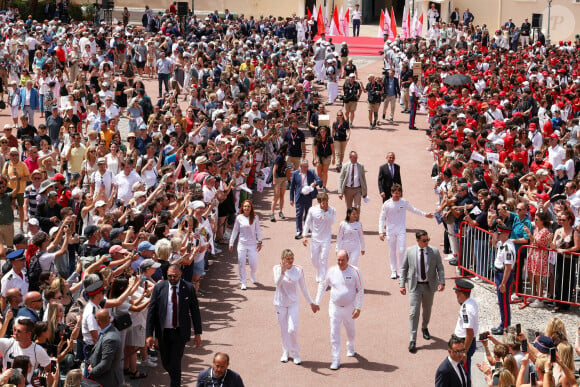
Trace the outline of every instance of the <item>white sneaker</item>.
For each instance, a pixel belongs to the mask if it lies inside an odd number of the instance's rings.
[[[286,351],[284,351],[280,359],[281,362],[286,363],[288,362],[288,352]]]
[[[216,247],[214,247],[214,250],[215,254],[219,254],[223,252],[222,250]]]
[[[152,360],[148,358],[147,360],[141,362],[142,367],[143,366],[150,367],[157,367],[157,363],[153,362]]]
[[[535,300],[528,305],[532,308],[543,308],[544,306],[543,302],[541,300],[537,299]]]
[[[340,362],[339,360],[335,360],[331,363],[330,368],[332,370],[338,370],[340,367]]]
[[[299,365],[303,362],[302,361],[300,357],[299,358],[298,354],[296,354],[293,356],[293,360],[294,364]]]
[[[356,356],[356,352],[353,350],[348,350],[346,354],[347,357],[354,357]]]
[[[240,290],[246,290],[247,288],[246,284],[242,284],[240,288],[242,289]]]
[[[390,276],[391,279],[397,279],[397,274],[396,273],[392,273]]]
[[[514,293],[513,295],[512,293],[511,300],[513,302],[519,301],[523,300]]]
[[[251,275],[251,281],[254,283],[258,282],[257,281],[257,279],[255,275]]]
[[[454,255],[452,254],[448,254],[444,259],[445,261],[449,261],[453,259],[454,259]]]

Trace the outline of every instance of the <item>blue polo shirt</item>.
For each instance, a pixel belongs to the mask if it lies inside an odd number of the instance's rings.
[[[513,217],[512,230],[510,235],[510,239],[516,239],[525,238],[529,240],[530,236],[524,231],[524,226],[528,227],[529,230],[532,230],[532,226],[528,213],[522,220],[514,213],[510,213],[510,218]],[[517,256],[519,249],[523,244],[514,243],[516,251]]]

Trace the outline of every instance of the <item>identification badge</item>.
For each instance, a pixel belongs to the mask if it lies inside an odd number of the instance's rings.
[[[468,315],[467,314],[463,314],[463,321],[466,325],[469,321],[468,318]]]

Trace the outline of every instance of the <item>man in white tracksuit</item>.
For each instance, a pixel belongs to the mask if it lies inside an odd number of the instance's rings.
[[[389,250],[391,274],[390,279],[398,279],[400,275],[400,270],[403,260],[406,248],[405,244],[406,236],[406,212],[410,211],[418,215],[433,219],[433,214],[428,214],[416,208],[406,200],[402,198],[402,186],[399,184],[394,184],[391,189],[392,197],[383,204],[379,221],[379,239],[384,242],[386,236],[388,242]]]
[[[332,226],[336,218],[336,210],[329,206],[327,193],[318,193],[317,200],[320,206],[313,206],[308,211],[303,232],[303,244],[307,247],[307,234],[311,230],[311,261],[316,270],[316,281],[321,282],[324,278],[326,274],[328,266],[328,257],[330,249],[332,233]]]
[[[315,43],[316,46],[314,50],[314,57],[313,57],[315,64],[314,69],[317,79],[317,84],[322,84],[325,79],[324,67],[324,63],[326,52],[326,48],[322,44],[320,40]]]
[[[363,281],[359,269],[349,264],[348,254],[344,250],[340,250],[337,254],[337,265],[330,268],[325,278],[319,285],[317,295],[314,304],[319,305],[322,297],[329,286],[330,288],[330,300],[329,305],[330,327],[332,361],[330,369],[337,370],[340,366],[340,355],[341,349],[340,326],[344,324],[347,337],[347,357],[354,357],[356,353],[354,348],[355,330],[355,324],[354,320],[359,317],[362,306],[364,294],[364,290]]]
[[[328,100],[327,105],[333,104],[337,97],[339,93],[338,86],[339,72],[336,63],[336,59],[332,59],[327,60],[328,64],[326,68],[327,84],[328,96]]]
[[[299,351],[297,337],[299,311],[299,302],[298,287],[302,292],[305,298],[311,306],[312,311],[316,313],[319,309],[312,299],[305,282],[303,269],[299,266],[293,264],[294,260],[294,255],[291,250],[286,249],[282,251],[281,259],[281,263],[273,267],[274,280],[276,287],[274,303],[280,328],[283,348],[283,353],[280,361],[285,363],[288,362],[288,357],[291,356],[295,364],[302,364],[298,352]]]

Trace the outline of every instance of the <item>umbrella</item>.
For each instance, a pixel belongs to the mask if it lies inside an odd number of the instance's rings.
[[[471,78],[469,76],[461,74],[454,74],[446,77],[445,78],[443,82],[447,85],[450,86],[460,86],[468,84],[472,82]]]

